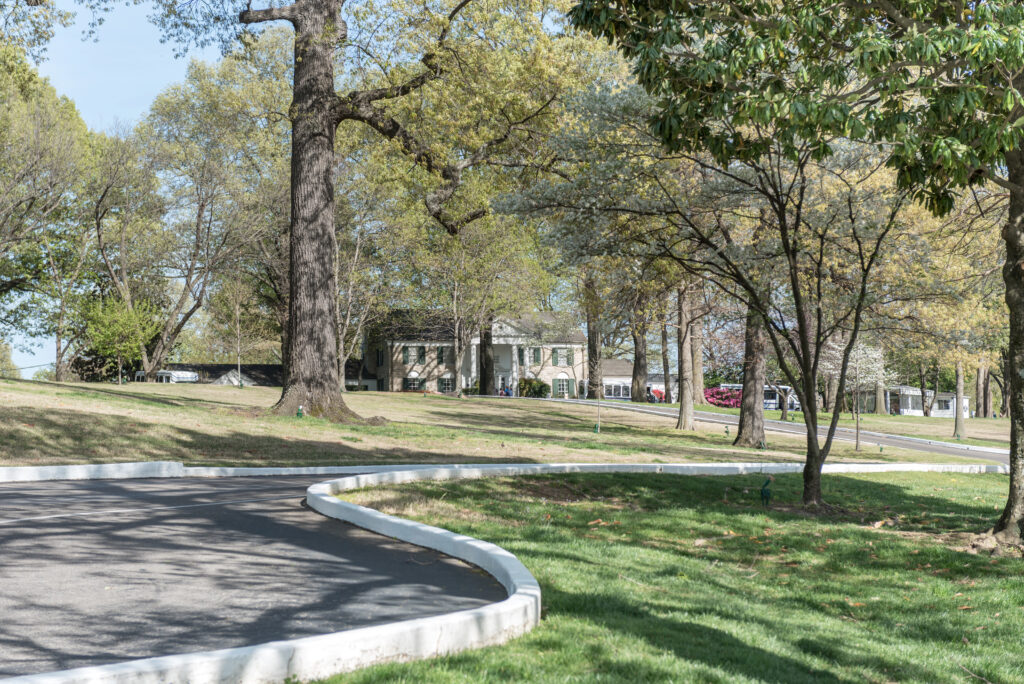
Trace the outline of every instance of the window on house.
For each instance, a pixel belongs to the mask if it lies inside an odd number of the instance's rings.
[[[533,363],[539,365],[541,362],[541,350],[538,346],[532,349],[533,353]]]
[[[376,349],[376,365],[381,368],[384,364],[384,349]]]
[[[426,346],[419,346],[417,349],[417,364],[426,364]]]
[[[410,350],[408,346],[402,346],[402,364],[409,365]]]
[[[569,379],[565,378],[555,378],[555,393],[557,397],[567,397],[569,392]]]
[[[521,366],[525,365],[525,351],[523,347],[517,347],[517,354],[518,364]]]
[[[631,390],[630,386],[621,386],[621,398],[630,398],[631,394]]]
[[[610,397],[614,396],[613,393],[613,386],[611,385],[604,385],[604,396],[606,397]]]
[[[945,399],[937,399],[938,409],[943,411],[950,410],[951,406],[951,400]]]
[[[438,381],[438,390],[443,393],[449,393],[455,391],[455,383],[454,378],[440,378]]]
[[[407,377],[403,379],[403,390],[412,391],[426,390],[426,380],[422,378],[411,378]]]
[[[440,346],[437,349],[437,361],[438,365],[443,365],[445,362],[445,348]]]

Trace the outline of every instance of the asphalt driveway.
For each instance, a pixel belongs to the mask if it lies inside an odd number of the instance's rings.
[[[0,484],[0,676],[36,673],[171,654],[220,649],[312,635],[475,607],[506,598],[504,588],[483,572],[438,553],[382,537],[319,515],[301,504],[306,487],[324,476],[94,481]]]

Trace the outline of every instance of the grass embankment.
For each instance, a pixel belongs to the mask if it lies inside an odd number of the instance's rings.
[[[722,425],[703,424],[700,431],[683,433],[673,430],[674,418],[604,410],[601,434],[593,434],[596,407],[506,400],[478,400],[391,393],[351,393],[346,400],[362,416],[380,415],[392,421],[383,426],[337,425],[316,419],[268,415],[266,411],[279,398],[279,389],[201,385],[133,384],[120,387],[106,384],[63,384],[0,380],[0,465],[27,465],[172,460],[192,465],[263,466],[337,465],[436,462],[647,462],[803,460],[804,441],[798,436],[769,435],[769,450],[733,449]],[[949,462],[968,460],[907,450],[869,448],[857,453],[849,443],[836,443],[830,460]]]
[[[506,645],[415,664],[381,666],[335,678],[330,682],[608,682],[1024,682],[1024,592],[1022,559],[970,555],[956,548],[992,523],[1005,498],[1005,477],[934,474],[888,474],[884,476],[828,476],[825,480],[826,499],[843,510],[828,518],[809,518],[792,508],[800,493],[800,476],[780,476],[773,485],[775,509],[764,511],[758,498],[763,477],[577,476],[423,483],[346,493],[343,498],[497,543],[518,556],[542,583],[544,620],[533,632]]]
[[[861,430],[957,443],[954,434],[954,418],[880,415],[866,413],[861,415]],[[1010,422],[1008,418],[972,418],[965,421],[965,434],[959,443],[1004,448],[1009,448]],[[735,415],[739,415],[739,409],[702,405],[696,407],[698,411]],[[855,419],[849,414],[841,414],[838,427],[853,429],[856,425]],[[819,417],[819,426],[827,427],[831,418],[831,413],[820,412]],[[769,420],[781,420],[781,411],[765,410],[765,418]],[[789,422],[802,423],[801,412],[790,411]],[[660,408],[678,408],[678,404],[656,404]]]

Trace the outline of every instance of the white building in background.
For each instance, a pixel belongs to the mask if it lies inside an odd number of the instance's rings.
[[[777,390],[775,386],[765,384],[764,389],[763,406],[765,410],[781,410],[784,396],[788,398],[788,409],[795,411],[801,410],[800,400],[790,386],[782,385],[777,386]],[[742,390],[742,384],[722,384],[718,386],[722,389]]]
[[[367,337],[364,350],[365,368],[364,377],[374,378],[380,391],[431,391],[448,393],[473,387],[479,380],[479,335],[474,336],[463,356],[461,366],[456,368],[453,324],[442,314],[405,311],[397,313]],[[516,396],[519,392],[519,379],[538,379],[550,385],[552,397],[574,398],[585,392],[586,356],[586,338],[578,328],[566,324],[554,314],[543,312],[512,319],[497,319],[492,328],[492,344],[494,360],[494,385],[499,390],[509,389]]]
[[[920,388],[906,385],[887,386],[884,394],[885,402],[885,412],[894,415],[909,415],[924,416],[922,396]],[[936,395],[933,390],[926,390],[926,400],[932,403],[931,417],[953,418],[956,414],[956,394],[951,392],[940,392]],[[861,409],[866,413],[875,411],[876,398],[874,390],[861,392]],[[970,418],[970,399],[965,395],[963,399],[963,414],[965,418]]]
[[[602,359],[601,364],[605,399],[616,399],[631,400],[631,395],[633,362],[627,360],[619,359]]]

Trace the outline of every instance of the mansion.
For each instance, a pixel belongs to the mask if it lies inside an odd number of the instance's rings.
[[[464,352],[461,365],[456,368],[454,328],[450,320],[440,316],[415,317],[409,312],[401,312],[368,334],[364,342],[363,355],[364,362],[356,378],[346,372],[346,383],[371,390],[388,391],[419,390],[450,393],[479,386],[480,334],[475,334]],[[509,390],[514,396],[519,394],[519,380],[523,378],[538,379],[550,385],[552,396],[572,398],[585,394],[586,362],[586,338],[580,330],[551,313],[542,312],[515,319],[496,319],[492,328],[494,387],[499,390]]]

